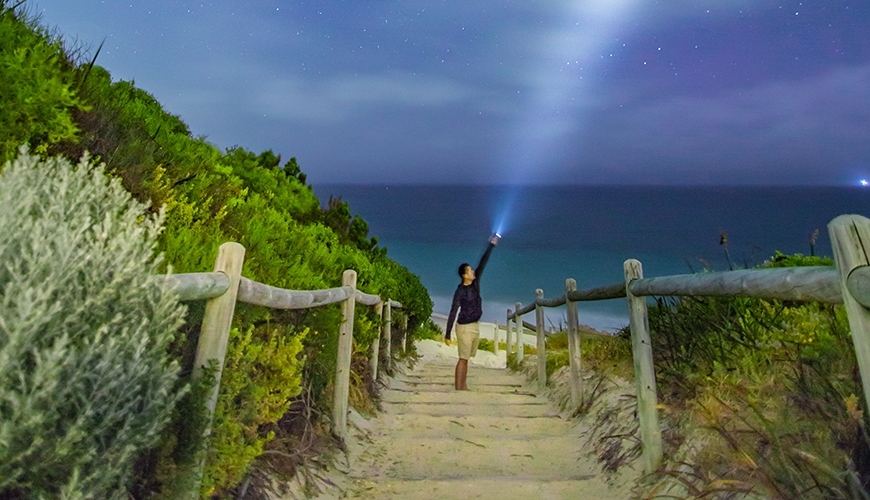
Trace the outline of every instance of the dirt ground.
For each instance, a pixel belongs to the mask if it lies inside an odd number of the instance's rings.
[[[616,479],[603,477],[594,459],[583,448],[583,426],[564,418],[546,398],[537,394],[522,377],[502,369],[470,367],[468,383],[470,391],[453,391],[453,365],[444,362],[418,365],[414,370],[390,380],[390,387],[383,392],[383,413],[368,421],[352,411],[349,422],[346,463],[326,475],[331,483],[317,499],[345,498],[350,499],[543,499],[631,499],[631,480],[624,475]]]

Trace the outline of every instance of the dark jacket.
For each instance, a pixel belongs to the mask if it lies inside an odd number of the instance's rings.
[[[458,324],[470,324],[478,321],[482,315],[482,301],[480,295],[480,281],[486,264],[495,245],[490,243],[480,260],[479,264],[475,269],[475,278],[470,285],[465,285],[460,283],[455,292],[447,322],[445,338],[450,339],[452,327],[455,319]]]

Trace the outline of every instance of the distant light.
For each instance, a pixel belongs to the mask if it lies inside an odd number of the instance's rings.
[[[859,180],[861,185],[866,187],[866,186],[870,185],[870,181],[869,183],[866,179]]]

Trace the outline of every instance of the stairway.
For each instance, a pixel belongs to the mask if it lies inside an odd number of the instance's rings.
[[[344,487],[343,498],[366,499],[464,499],[472,498],[502,500],[519,499],[622,499],[631,497],[627,489],[608,486],[592,459],[582,449],[581,429],[562,418],[546,399],[536,396],[522,378],[505,370],[470,366],[468,380],[470,391],[453,390],[453,365],[426,364],[411,372],[396,377],[383,395],[383,413],[369,421],[354,420],[348,441],[350,469]]]

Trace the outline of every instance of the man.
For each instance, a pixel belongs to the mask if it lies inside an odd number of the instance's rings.
[[[489,238],[489,244],[476,269],[472,269],[468,263],[461,264],[458,269],[458,273],[462,280],[455,291],[446,327],[445,342],[449,347],[451,343],[451,331],[455,318],[457,323],[456,334],[458,344],[459,358],[455,370],[455,390],[468,390],[467,383],[468,360],[475,355],[479,344],[480,333],[478,321],[482,315],[482,301],[480,295],[480,279],[492,250],[498,242],[499,236],[495,234]]]

